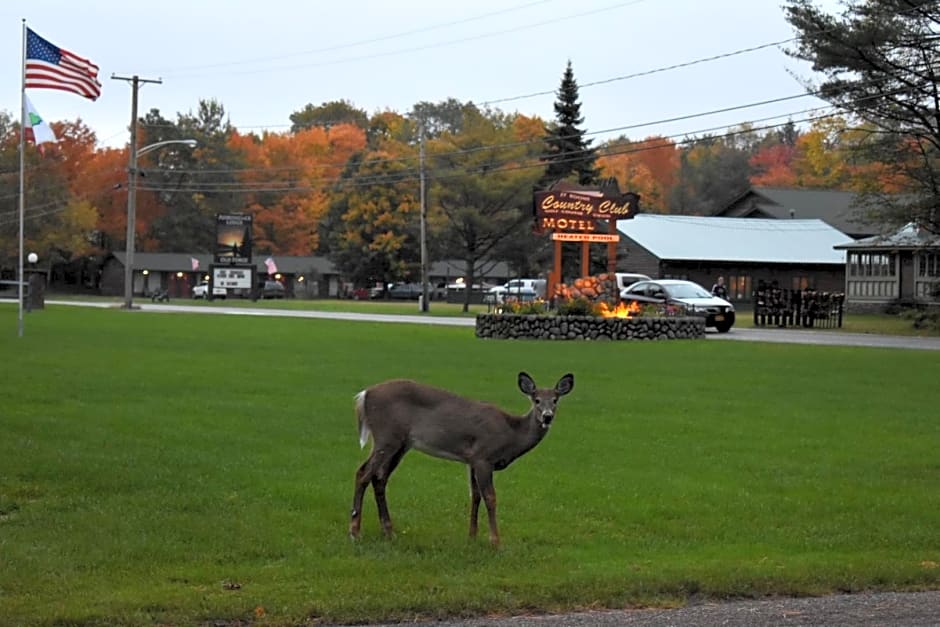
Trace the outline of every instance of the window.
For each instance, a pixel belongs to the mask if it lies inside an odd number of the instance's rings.
[[[730,275],[727,282],[728,298],[732,300],[736,300],[749,299],[752,292],[752,284],[751,277],[746,275]]]
[[[791,283],[791,288],[794,290],[802,290],[806,289],[810,287],[810,281],[809,277],[805,276],[793,276]]]
[[[893,277],[896,273],[896,257],[892,254],[864,253],[850,253],[848,271],[850,277]]]
[[[931,277],[935,278],[940,277],[940,253],[921,253],[919,256],[919,264],[918,275],[924,277]]]

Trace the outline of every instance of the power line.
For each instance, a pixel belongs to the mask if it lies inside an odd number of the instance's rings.
[[[252,59],[183,67],[179,69],[184,71],[188,70],[211,69],[230,66],[244,65],[272,61],[276,61],[298,57],[358,47],[401,38],[485,19],[490,17],[499,16],[556,1],[554,0],[537,0],[528,3],[458,20],[450,21],[377,37],[304,51],[275,56],[259,57]]]
[[[580,90],[586,88],[618,82],[694,66],[750,53],[795,41],[798,38],[790,38],[742,48],[719,54],[646,70],[630,74],[602,79],[577,85]],[[541,91],[481,101],[479,105],[485,107],[490,105],[521,100],[555,94],[554,90]],[[239,129],[256,129],[289,128],[294,124],[269,124],[265,125],[243,126]],[[151,124],[142,126],[149,128],[178,128],[173,124]],[[340,120],[322,122],[319,126],[330,126],[344,122]]]
[[[233,75],[239,75],[288,71],[295,71],[300,69],[329,66],[401,55],[416,52],[447,47],[457,44],[471,42],[545,26],[578,18],[606,12],[628,6],[642,3],[648,0],[631,0],[597,9],[571,14],[563,17],[535,22],[521,26],[440,42],[385,52],[336,60],[286,66],[272,67],[249,70],[229,72]],[[166,75],[177,78],[198,78],[207,74],[171,74]]]
[[[352,179],[328,178],[308,180],[303,183],[295,181],[275,181],[266,186],[261,186],[257,183],[230,183],[224,184],[207,182],[203,183],[195,182],[172,188],[146,184],[140,188],[155,192],[218,193],[254,193],[303,192],[316,191],[331,185],[344,189],[353,189],[369,187],[376,185],[390,185],[417,181],[418,168],[411,168],[400,172],[360,176]],[[675,146],[687,145],[766,130],[786,125],[791,121],[733,131],[716,136],[689,138],[687,133],[662,138],[672,140],[682,137],[686,138],[675,142]],[[530,157],[528,162],[521,164],[487,166],[486,173],[545,168],[544,163],[537,157]],[[480,170],[480,165],[472,168],[455,168],[430,171],[429,178],[440,180],[472,174]],[[637,153],[664,148],[664,145],[635,146],[605,152],[603,156]],[[810,116],[795,121],[802,122],[827,118],[839,114],[832,113],[818,116]],[[697,131],[703,134],[727,127],[714,127]],[[574,151],[568,161],[580,159],[581,151]],[[821,110],[829,107],[805,110],[804,113]],[[765,119],[776,119],[784,116],[777,115]]]
[[[753,46],[711,56],[625,75],[585,83],[578,85],[579,90],[585,88],[652,75],[659,73],[690,67],[700,64],[719,60],[753,52],[795,41],[797,37]],[[535,92],[527,94],[490,100],[482,102],[484,106],[548,95],[553,95],[555,90]]]
[[[724,59],[798,41],[800,36],[746,47],[728,52],[634,73],[580,84],[580,89],[666,72]],[[312,53],[362,45],[370,42],[396,38],[452,25],[476,20],[533,6],[540,2],[534,2],[480,16],[383,37],[312,51]],[[483,106],[515,101],[554,94],[554,90],[548,90],[487,100],[479,103]],[[570,19],[639,3],[646,0],[633,0],[633,1],[574,15],[563,19]],[[244,129],[290,128],[290,124],[268,124],[240,127]],[[513,32],[522,28],[518,28],[484,35],[468,39],[477,39],[507,32]],[[820,29],[808,35],[817,36],[832,31],[834,27],[830,29]],[[551,20],[533,25],[535,26],[549,24],[560,20]],[[917,6],[900,13],[916,12]],[[298,56],[306,53],[295,53],[286,57]]]
[[[807,97],[817,96],[819,92],[801,92],[801,93],[749,103],[667,118],[599,130],[584,133],[585,137],[626,131],[699,118],[751,108],[781,103]],[[273,168],[222,169],[216,170],[186,169],[175,169],[174,173],[204,174],[209,173],[238,173],[290,171],[304,169],[310,170],[341,169],[345,166],[345,162],[333,162],[321,164],[288,166]],[[438,157],[466,155],[489,150],[541,145],[545,141],[542,136],[534,139],[488,145],[439,153],[434,156]],[[407,156],[378,160],[383,163],[406,163],[414,160],[415,156]],[[780,114],[772,117],[783,117],[791,114]],[[689,131],[681,134],[688,135]],[[726,128],[730,125],[722,125]],[[702,131],[691,131],[694,133]]]
[[[321,178],[317,179],[305,179],[305,185],[294,179],[283,181],[247,181],[228,183],[201,183],[206,186],[215,185],[214,189],[208,188],[196,191],[214,191],[218,193],[276,193],[309,191],[314,188],[311,183],[321,182],[326,185],[338,183],[339,178]],[[159,170],[164,174],[193,175],[216,174],[234,174],[252,172],[263,174],[280,171],[342,169],[347,164],[337,162],[310,166],[286,166],[282,168],[265,168],[210,170],[189,169]],[[742,105],[620,127],[589,133],[587,135],[635,129],[675,121],[687,120],[727,111],[759,106],[770,103],[785,101],[818,94],[810,92]],[[441,158],[465,155],[486,150],[491,151],[542,143],[542,137],[531,140],[491,145],[436,154],[436,158]],[[411,180],[406,170],[403,176],[401,172],[389,174],[357,175],[357,186],[365,187],[378,184],[394,183],[400,180]],[[409,164],[415,161],[414,155],[389,159],[375,159],[368,162],[369,166],[379,166],[397,163]],[[753,120],[748,123],[765,121],[824,109],[820,107]],[[145,185],[141,188],[153,191],[174,192],[192,190],[178,186],[171,188]],[[729,128],[726,124],[722,126],[696,130],[691,133],[704,133]],[[878,97],[878,94],[857,99],[856,103],[865,100]],[[670,137],[688,136],[687,131]],[[117,173],[119,170],[111,170],[106,176]],[[187,184],[191,186],[201,184],[196,181]],[[822,118],[808,118],[804,121]],[[349,185],[349,181],[344,181],[344,185]]]

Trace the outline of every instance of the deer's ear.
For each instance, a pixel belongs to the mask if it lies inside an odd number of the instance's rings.
[[[572,391],[574,384],[574,376],[571,372],[562,377],[555,386],[555,390],[558,395],[561,396],[565,395]]]
[[[518,386],[521,391],[528,396],[530,396],[536,392],[537,388],[535,382],[529,374],[525,372],[520,372],[518,375]]]

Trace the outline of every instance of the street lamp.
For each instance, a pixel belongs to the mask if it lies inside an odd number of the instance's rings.
[[[147,145],[138,149],[136,145],[136,105],[135,108],[135,119],[132,127],[128,175],[127,226],[124,286],[125,309],[131,310],[133,306],[133,260],[135,244],[136,216],[137,161],[140,156],[162,147],[173,144],[183,144],[193,149],[197,144],[196,139],[172,140],[166,140]]]

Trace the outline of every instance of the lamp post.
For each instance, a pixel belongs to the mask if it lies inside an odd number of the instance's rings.
[[[128,185],[127,217],[126,252],[124,286],[125,309],[131,310],[133,306],[133,259],[135,246],[136,216],[137,164],[138,157],[164,146],[175,144],[182,144],[192,148],[197,145],[196,139],[172,140],[166,140],[147,145],[138,149],[136,145],[136,91],[133,105],[134,115],[131,131],[129,166],[128,174],[129,178]]]

